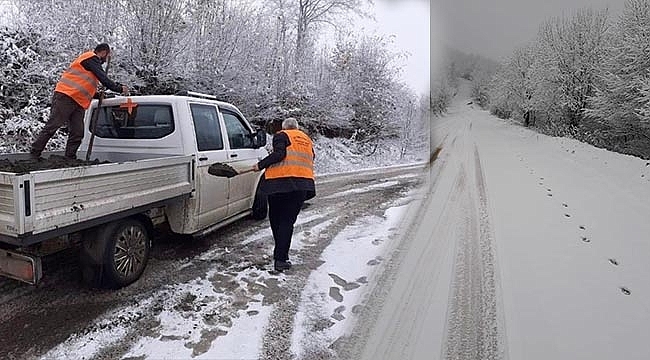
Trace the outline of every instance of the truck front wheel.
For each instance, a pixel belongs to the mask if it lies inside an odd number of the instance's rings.
[[[145,269],[149,257],[151,238],[147,227],[141,220],[130,218],[116,221],[103,225],[92,231],[89,231],[83,243],[82,250],[82,271],[84,280],[94,286],[113,288],[120,288],[130,284],[138,279]]]

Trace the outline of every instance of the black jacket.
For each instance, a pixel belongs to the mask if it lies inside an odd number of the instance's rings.
[[[98,56],[94,56],[82,61],[81,64],[85,69],[92,72],[105,87],[115,92],[122,93],[122,84],[113,81],[107,77],[106,73],[103,69],[101,60]]]
[[[261,191],[267,195],[279,193],[296,192],[303,192],[305,200],[311,199],[316,195],[315,188],[315,184],[313,179],[293,177],[284,177],[286,178],[263,179],[261,186]],[[273,152],[263,159],[258,162],[259,170],[264,169],[271,165],[282,161],[286,156],[286,149],[291,143],[287,133],[279,132],[273,136]]]

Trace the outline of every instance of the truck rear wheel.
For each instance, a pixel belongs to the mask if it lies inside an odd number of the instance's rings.
[[[130,218],[112,222],[101,226],[96,229],[89,231],[82,247],[82,273],[85,281],[93,286],[113,288],[120,288],[130,284],[137,280],[143,272],[148,261],[151,241],[147,226],[141,220]]]

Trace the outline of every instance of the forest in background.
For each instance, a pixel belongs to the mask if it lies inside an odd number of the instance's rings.
[[[622,15],[615,19],[611,18],[607,10],[582,9],[569,16],[549,19],[541,25],[537,37],[529,43],[518,48],[500,63],[476,56],[465,55],[459,63],[470,70],[461,75],[472,81],[472,93],[477,102],[499,117],[512,119],[549,135],[569,137],[614,151],[650,159],[650,2],[646,0],[627,0]]]
[[[270,120],[293,116],[313,135],[352,140],[358,151],[372,153],[388,139],[402,146],[405,153],[409,147],[423,148],[427,142],[430,100],[428,95],[420,96],[400,80],[400,59],[408,55],[389,51],[390,39],[374,34],[358,34],[354,26],[357,19],[370,16],[372,3],[366,0],[106,0],[10,0],[10,22],[0,30],[0,122],[1,152],[25,151],[48,117],[52,91],[60,75],[76,56],[102,42],[110,43],[113,53],[109,73],[110,77],[131,87],[133,95],[172,94],[183,89],[207,93],[237,105],[251,122],[262,127]],[[66,138],[61,131],[48,145],[49,150],[60,149]],[[327,30],[335,34],[333,45],[319,40],[320,34]]]

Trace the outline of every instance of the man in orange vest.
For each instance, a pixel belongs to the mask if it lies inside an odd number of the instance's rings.
[[[313,144],[308,135],[298,129],[298,122],[293,118],[287,118],[282,123],[282,129],[273,135],[273,152],[253,166],[253,170],[258,171],[266,168],[265,178],[261,185],[261,191],[268,196],[269,220],[275,242],[274,255],[274,269],[280,272],[292,268],[288,255],[295,222],[305,200],[313,198],[316,194],[315,189],[313,163],[314,157]]]
[[[95,95],[99,81],[107,88],[124,94],[128,94],[128,86],[115,82],[108,78],[102,66],[111,54],[109,44],[103,43],[96,46],[94,51],[87,51],[76,58],[62,75],[56,86],[52,99],[51,111],[49,119],[45,126],[37,136],[31,147],[30,154],[35,159],[39,158],[47,143],[60,127],[67,122],[69,133],[64,155],[69,158],[76,158],[76,153],[84,136],[84,112],[90,105],[91,101]]]

